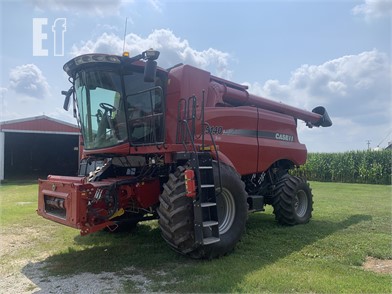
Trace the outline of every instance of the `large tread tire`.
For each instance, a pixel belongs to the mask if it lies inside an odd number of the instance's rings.
[[[193,203],[192,199],[186,196],[184,172],[185,170],[184,166],[179,166],[175,172],[169,175],[169,181],[163,185],[163,193],[159,196],[160,205],[157,211],[159,218],[158,222],[161,229],[162,236],[169,245],[175,250],[181,253],[186,254],[194,249],[193,218]]]
[[[247,208],[246,195],[244,185],[236,171],[228,166],[220,163],[220,171],[222,183],[222,193],[217,193],[218,218],[226,221],[219,224],[220,236],[220,241],[209,245],[196,245],[194,237],[194,226],[193,199],[185,196],[184,167],[178,167],[174,174],[170,174],[168,182],[164,186],[164,190],[160,197],[160,205],[158,212],[160,217],[159,222],[163,237],[166,241],[174,250],[194,258],[212,259],[225,255],[232,251],[244,232],[247,218]],[[219,179],[218,166],[215,161],[213,164],[214,172],[214,180],[217,191],[219,191]]]
[[[272,203],[274,209],[275,219],[281,224],[291,226],[299,224],[304,224],[308,222],[312,216],[313,206],[313,196],[308,183],[303,178],[286,174],[280,178],[275,187],[274,191],[274,195]]]

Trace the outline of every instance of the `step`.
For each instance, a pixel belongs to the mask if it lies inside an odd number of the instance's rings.
[[[212,166],[199,166],[199,169],[212,169]]]
[[[215,243],[220,241],[220,238],[212,237],[206,237],[208,238],[204,238],[203,241],[203,245],[207,245]]]
[[[212,202],[204,202],[200,204],[202,208],[203,207],[207,207],[216,206],[216,203]]]
[[[219,224],[218,221],[204,221],[203,223],[203,227],[208,227],[215,226]]]

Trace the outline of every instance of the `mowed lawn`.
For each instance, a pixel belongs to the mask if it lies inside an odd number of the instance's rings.
[[[0,292],[15,293],[11,279],[28,281],[24,289],[17,290],[27,292],[42,288],[41,284],[53,277],[68,279],[70,283],[85,283],[73,278],[89,273],[90,283],[94,283],[94,276],[103,279],[101,273],[108,275],[107,280],[122,276],[120,288],[112,291],[105,289],[94,289],[93,293],[176,292],[247,292],[288,293],[292,292],[311,293],[391,293],[391,274],[382,274],[364,270],[362,264],[368,256],[380,259],[392,259],[391,211],[391,186],[312,182],[314,201],[313,218],[309,224],[292,227],[282,227],[275,222],[271,207],[267,207],[266,212],[250,214],[247,226],[247,232],[231,254],[220,259],[209,261],[193,260],[171,251],[162,238],[156,221],[139,224],[135,231],[115,234],[100,232],[84,237],[79,236],[79,232],[40,218],[35,211],[37,204],[37,184],[5,184],[0,187],[1,248],[0,275],[7,280]],[[56,293],[61,293],[62,285],[58,284]]]

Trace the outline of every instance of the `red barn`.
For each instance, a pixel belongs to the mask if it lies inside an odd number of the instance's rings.
[[[51,118],[44,115],[35,117],[2,122],[0,124],[0,181],[6,179],[31,179],[41,177],[45,177],[49,174],[77,175],[79,158],[79,141],[80,135],[79,128],[75,125]]]

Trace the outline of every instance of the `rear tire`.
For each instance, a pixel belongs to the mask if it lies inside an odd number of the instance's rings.
[[[205,258],[209,259],[218,257],[226,254],[233,250],[236,244],[244,233],[247,216],[247,209],[246,194],[243,183],[235,170],[223,164],[220,164],[220,169],[222,184],[222,192],[217,195],[217,203],[219,223],[220,241],[209,245],[196,245],[194,235],[193,199],[185,196],[184,167],[178,167],[175,173],[169,176],[169,180],[164,186],[164,190],[160,197],[160,205],[158,212],[160,217],[159,222],[163,237],[171,247],[182,254],[186,254],[194,258]],[[215,187],[219,193],[219,179],[218,166],[215,162],[213,162]]]
[[[280,178],[276,185],[274,192],[273,203],[275,218],[280,224],[292,226],[293,225],[308,223],[312,216],[313,206],[313,196],[308,183],[302,178],[286,174]]]

